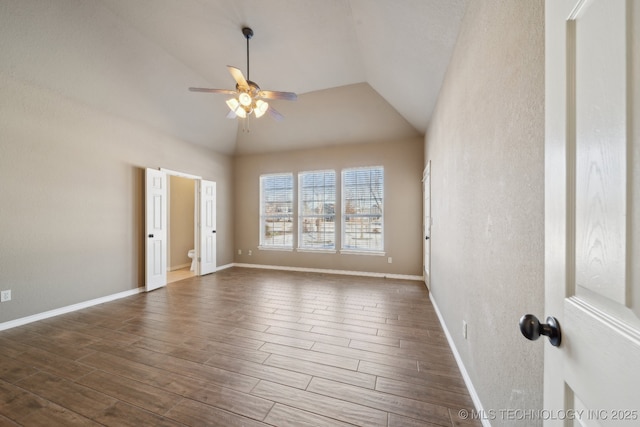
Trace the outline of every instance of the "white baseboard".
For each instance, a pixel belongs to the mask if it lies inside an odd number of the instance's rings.
[[[139,287],[139,288],[121,292],[87,301],[52,310],[45,312],[2,323],[0,323],[0,331],[20,326],[37,321],[86,308],[111,301],[137,294],[144,291],[144,287]]]
[[[234,263],[230,263],[225,265],[219,266],[216,267],[216,272],[219,271],[234,267],[235,265]]]
[[[179,270],[188,267],[192,266],[191,265],[191,263],[184,263],[186,264],[177,265],[169,267],[167,271],[174,271]]]
[[[139,288],[110,295],[52,310],[45,312],[6,322],[0,324],[0,331],[20,326],[37,321],[79,310],[107,302],[137,294],[144,291],[144,286]],[[231,263],[216,267],[216,271],[224,270],[233,267],[294,271],[344,275],[374,277],[404,280],[423,280],[422,276],[380,273],[340,270],[305,268],[253,264],[237,263]]]
[[[241,263],[235,263],[231,266],[247,268],[292,271],[331,274],[355,276],[373,277],[406,280],[413,280],[422,281],[424,277],[415,275],[408,275],[385,273],[381,273],[357,271],[344,270],[322,269],[298,267],[279,266]]]
[[[430,299],[437,315],[458,366],[461,372],[464,382],[468,389],[476,410],[477,414],[483,414],[485,413],[481,402],[468,373],[463,363],[460,355],[456,347],[452,337],[446,325],[432,293],[429,293]],[[491,427],[489,420],[482,416],[482,423],[484,427]]]

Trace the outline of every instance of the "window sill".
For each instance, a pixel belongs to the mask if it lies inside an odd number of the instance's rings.
[[[260,250],[275,251],[281,251],[292,252],[294,248],[288,247],[268,246],[258,246],[259,251]]]
[[[368,251],[350,250],[344,249],[340,251],[340,254],[347,255],[360,255],[379,256],[385,256],[386,254],[385,252],[381,251]]]
[[[297,252],[310,253],[319,253],[334,254],[338,252],[334,249],[323,249],[303,248],[297,248],[296,250]]]

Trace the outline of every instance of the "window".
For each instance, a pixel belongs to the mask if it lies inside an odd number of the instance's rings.
[[[335,211],[336,177],[335,171],[315,171],[313,172],[303,172],[299,174],[299,234],[298,245],[300,249],[325,250],[335,250]]]
[[[383,240],[383,198],[384,176],[383,166],[366,168],[345,169],[342,173],[342,209],[343,213],[342,236],[342,249],[346,251],[367,252],[380,252],[384,251]]]
[[[293,176],[291,173],[283,174],[261,175],[260,180],[260,246],[263,248],[276,248],[293,249]]]

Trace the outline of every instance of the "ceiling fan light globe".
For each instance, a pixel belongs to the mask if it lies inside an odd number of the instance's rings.
[[[244,118],[246,117],[247,113],[244,108],[240,105],[239,101],[235,98],[231,98],[226,101],[226,103],[230,110],[234,113],[239,117]]]
[[[234,112],[238,109],[239,105],[240,105],[237,99],[233,98],[226,100],[226,103],[230,110]]]
[[[262,100],[258,100],[257,102],[256,100],[256,107],[254,111],[256,118],[260,118],[261,116],[265,114],[269,107],[268,103]]]
[[[251,106],[253,100],[249,94],[245,92],[242,93],[241,92],[238,98],[239,103],[244,107],[248,107]]]

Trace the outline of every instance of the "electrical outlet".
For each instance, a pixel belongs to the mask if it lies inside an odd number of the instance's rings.
[[[0,302],[6,302],[11,300],[11,290],[2,290],[4,291],[0,291]]]
[[[463,336],[465,340],[468,338],[468,327],[467,322],[463,320]]]
[[[252,254],[252,250],[249,250],[248,253],[249,256],[253,255]]]
[[[240,249],[238,249],[238,255],[242,255],[242,250]]]
[[[392,257],[388,257],[388,263],[391,264],[392,262]]]

